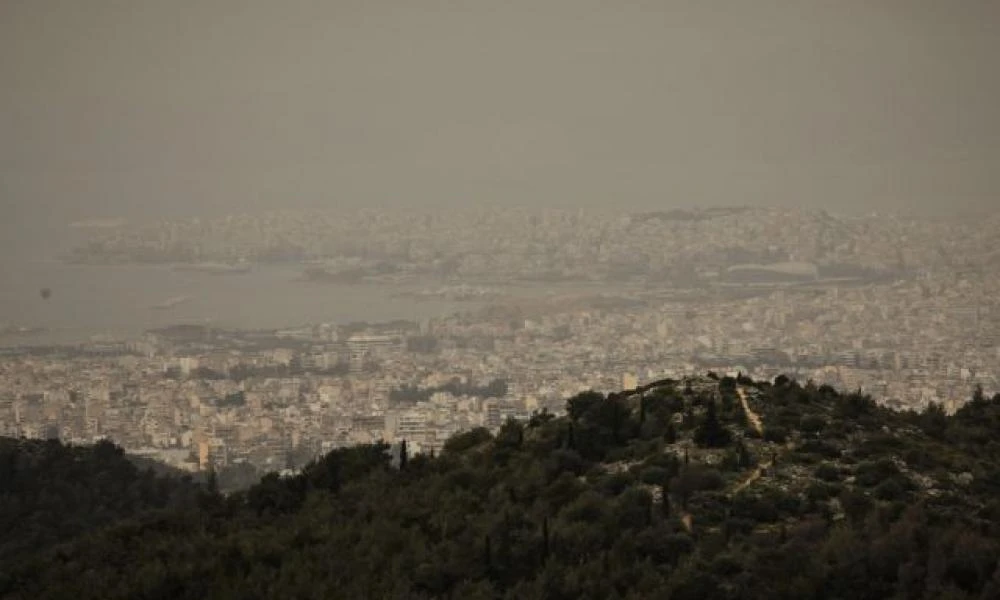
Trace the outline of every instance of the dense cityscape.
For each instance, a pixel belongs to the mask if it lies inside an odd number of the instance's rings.
[[[9,346],[0,360],[0,435],[51,438],[83,443],[108,438],[129,450],[190,471],[243,467],[253,472],[294,470],[329,449],[365,442],[405,440],[415,452],[436,452],[451,434],[481,425],[496,431],[507,418],[526,419],[538,411],[562,412],[566,398],[581,391],[630,389],[654,379],[718,372],[770,379],[781,374],[846,390],[859,390],[896,409],[921,409],[935,401],[951,413],[978,390],[996,391],[1000,348],[1000,218],[930,221],[881,215],[847,218],[801,211],[737,208],[608,216],[575,211],[499,211],[420,215],[363,213],[319,216],[289,213],[163,223],[148,227],[110,229],[73,253],[70,261],[89,263],[165,263],[233,275],[268,262],[296,263],[315,279],[351,277],[355,285],[401,280],[426,284],[425,296],[446,294],[469,301],[465,312],[433,319],[384,323],[309,323],[280,330],[232,331],[191,324],[150,331],[140,338],[58,347]]]

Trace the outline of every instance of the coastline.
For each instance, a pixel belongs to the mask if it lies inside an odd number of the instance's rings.
[[[468,304],[437,299],[417,301],[396,296],[413,288],[411,283],[376,282],[303,284],[300,265],[261,265],[237,276],[216,276],[210,273],[180,269],[168,264],[145,265],[125,264],[108,265],[72,264],[65,261],[8,255],[2,262],[4,278],[18,284],[0,287],[0,321],[21,334],[0,336],[0,347],[89,343],[95,336],[138,340],[146,330],[178,324],[204,324],[233,329],[279,329],[306,323],[346,323],[359,321],[380,322],[400,319],[417,320],[445,316],[468,309]],[[38,292],[50,288],[51,296],[44,300]],[[167,301],[187,296],[184,302]]]

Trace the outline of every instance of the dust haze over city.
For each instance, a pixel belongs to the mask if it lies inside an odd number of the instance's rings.
[[[411,456],[448,452],[448,440],[483,431],[490,435],[566,413],[567,398],[627,390],[625,399],[660,393],[657,382],[677,381],[676,402],[699,399],[676,423],[716,417],[708,395],[743,415],[736,459],[731,495],[753,487],[777,463],[785,437],[769,436],[771,390],[748,381],[808,382],[807,391],[848,390],[890,409],[956,413],[972,398],[1000,392],[1000,75],[1000,4],[987,0],[646,2],[544,1],[531,2],[189,1],[166,2],[2,0],[0,12],[0,436],[90,444],[109,439],[127,452],[197,476],[218,475],[227,492],[245,488],[268,472],[292,479],[318,457],[360,444],[390,444],[397,469]],[[694,462],[710,464],[725,435],[701,426],[693,435]],[[676,525],[698,538],[687,495]],[[651,502],[667,507],[666,483]]]
[[[409,3],[223,1],[132,4],[103,0],[87,3],[7,0],[0,20],[3,199],[9,225],[108,215],[141,218],[296,207],[350,207],[532,206],[644,208],[743,204],[793,206],[852,212],[873,209],[934,213],[991,208],[998,184],[1000,86],[991,60],[1000,50],[996,29],[1000,11],[992,1],[843,3],[733,2],[711,5],[676,1],[615,6],[603,2]]]

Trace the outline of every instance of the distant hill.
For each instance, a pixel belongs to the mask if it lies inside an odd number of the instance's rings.
[[[126,225],[127,221],[123,218],[117,217],[111,218],[94,218],[75,221],[67,225],[71,228],[96,229],[105,229],[120,228]]]
[[[731,206],[729,207],[714,207],[691,209],[682,208],[634,213],[634,219],[639,220],[680,221],[704,221],[724,217],[736,216],[749,212],[753,209],[748,206]]]
[[[145,515],[110,500],[136,484],[136,475],[111,448],[53,450],[44,446],[3,456],[49,456],[20,469],[22,483],[1,493],[5,503],[28,503],[28,496],[65,496],[59,482],[91,482],[84,498],[105,498],[107,526],[59,532],[65,543],[24,550],[0,566],[0,596],[14,598],[467,598],[553,599],[600,598],[743,599],[1000,598],[1000,395],[989,400],[980,392],[952,417],[935,405],[923,413],[892,413],[864,395],[777,378],[773,383],[712,377],[662,382],[610,395],[586,392],[569,399],[565,418],[536,413],[528,423],[507,422],[495,436],[480,428],[451,437],[438,457],[402,455],[392,467],[387,445],[371,445],[335,450],[294,477],[267,476],[249,490],[224,497],[203,488],[190,500]],[[29,536],[32,529],[7,525],[6,535]]]

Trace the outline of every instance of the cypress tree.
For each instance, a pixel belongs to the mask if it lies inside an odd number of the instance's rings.
[[[738,463],[740,468],[745,468],[749,467],[751,462],[751,458],[748,450],[745,445],[741,442],[738,449]]]
[[[695,432],[694,436],[695,442],[702,446],[715,448],[724,446],[728,444],[730,440],[729,432],[725,429],[718,418],[717,409],[714,399],[709,399],[706,408],[706,413],[702,422]]]
[[[667,423],[666,430],[664,433],[664,439],[666,443],[671,444],[675,443],[677,438],[677,434],[675,426],[672,420]]]

